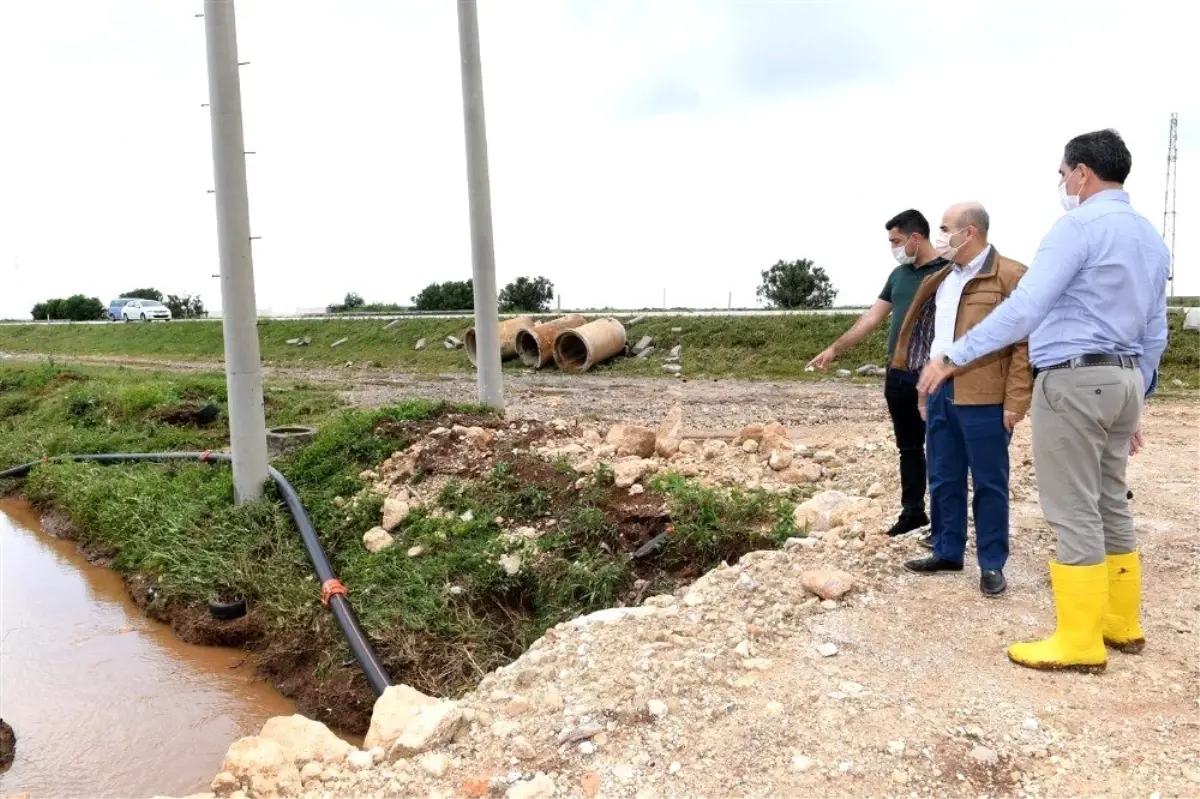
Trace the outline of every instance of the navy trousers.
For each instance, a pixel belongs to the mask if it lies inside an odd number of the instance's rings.
[[[1012,436],[1004,427],[1002,405],[960,406],[953,404],[953,381],[949,381],[927,400],[927,451],[931,512],[931,527],[935,556],[956,563],[963,563],[968,533],[967,503],[969,470],[974,491],[973,505],[978,561],[981,569],[1003,569],[1009,553],[1009,444]]]

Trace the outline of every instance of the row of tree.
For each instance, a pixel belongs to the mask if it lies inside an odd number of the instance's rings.
[[[34,305],[31,311],[32,317],[37,320],[95,321],[107,318],[108,307],[98,298],[77,294],[66,298],[55,298],[43,301]],[[143,288],[118,295],[122,298],[151,300],[161,302],[171,310],[173,316],[177,318],[202,317],[207,313],[199,295],[166,295],[154,288]]]
[[[786,309],[818,309],[832,307],[837,294],[825,270],[806,258],[794,261],[780,261],[762,273],[756,295],[770,307]],[[499,292],[498,301],[500,311],[541,313],[550,310],[555,294],[553,283],[545,277],[518,277]],[[466,280],[430,284],[412,299],[412,308],[422,311],[474,311],[473,282]],[[33,319],[91,321],[106,318],[107,307],[98,298],[77,294],[64,299],[58,298],[37,303],[32,310]],[[163,302],[176,318],[199,317],[207,314],[199,295],[165,295],[155,288],[143,288],[120,294],[124,298],[137,298]],[[352,292],[346,295],[342,303],[329,306],[330,312],[392,312],[403,310],[400,306],[389,304],[368,304],[359,294]]]
[[[768,307],[783,309],[822,309],[832,307],[838,293],[824,270],[806,258],[793,261],[779,261],[769,269],[762,272],[757,295]],[[555,296],[554,285],[546,277],[520,277],[505,286],[498,296],[499,309],[504,312],[545,312],[549,310]],[[412,299],[412,308],[421,311],[474,311],[473,284],[471,280],[431,283]],[[400,310],[395,306],[367,305],[360,295],[349,292],[341,305],[330,306],[331,311],[358,310],[362,312],[378,310]]]
[[[555,295],[553,283],[544,277],[520,277],[507,285],[498,295],[499,309],[504,312],[528,312],[541,313],[549,310]],[[430,284],[412,298],[412,309],[422,311],[474,311],[473,280],[463,281],[451,281]],[[346,295],[342,303],[328,306],[331,312],[387,312],[401,310],[398,306],[367,303],[359,294],[352,292]]]

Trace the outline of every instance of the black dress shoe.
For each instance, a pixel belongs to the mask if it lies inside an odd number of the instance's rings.
[[[931,531],[917,538],[917,543],[926,548],[932,550],[934,547],[932,536],[932,532]]]
[[[899,519],[887,532],[887,536],[894,537],[918,530],[930,524],[928,517],[923,513],[919,515],[902,515]]]
[[[957,563],[934,556],[908,561],[903,565],[907,570],[918,573],[927,574],[942,572],[960,572],[964,569],[962,563]]]
[[[981,569],[980,588],[983,594],[987,596],[996,596],[1003,593],[1007,589],[1007,584],[1002,570],[996,569]]]

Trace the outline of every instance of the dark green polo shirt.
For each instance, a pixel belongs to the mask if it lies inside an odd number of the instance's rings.
[[[891,318],[887,349],[890,363],[903,322],[920,285],[925,278],[947,265],[948,261],[942,258],[937,258],[921,267],[910,264],[897,266],[889,276],[879,298],[892,304]]]

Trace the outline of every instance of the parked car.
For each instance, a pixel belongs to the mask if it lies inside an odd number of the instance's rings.
[[[171,312],[165,305],[157,301],[141,299],[130,299],[121,309],[121,318],[127,322],[137,320],[145,322],[156,320],[169,321],[173,318]]]
[[[121,309],[128,303],[132,301],[132,298],[118,298],[111,301],[106,312],[107,316],[110,321],[118,321],[122,319]]]

